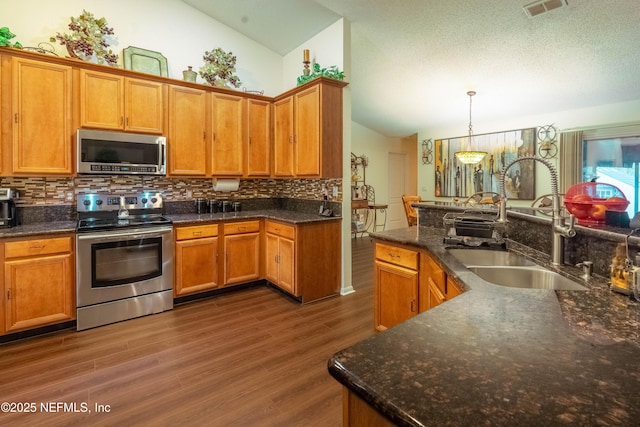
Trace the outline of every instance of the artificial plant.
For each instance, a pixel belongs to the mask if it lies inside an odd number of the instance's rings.
[[[316,78],[321,77],[325,77],[337,80],[344,80],[345,75],[343,71],[341,71],[335,66],[331,66],[327,68],[323,68],[317,63],[313,63],[313,71],[308,75],[302,75],[297,78],[297,85],[300,85]]]
[[[235,87],[240,87],[241,83],[240,79],[234,74],[236,70],[236,58],[231,51],[227,52],[220,48],[216,48],[210,51],[205,51],[203,58],[205,64],[199,69],[199,75],[211,85],[220,86],[225,86],[229,84]]]
[[[4,27],[0,28],[0,46],[3,46],[15,48],[22,48],[23,46],[18,42],[13,43],[12,44],[11,39],[15,37],[15,34],[11,33],[8,27]]]
[[[113,53],[106,38],[115,34],[112,28],[109,27],[104,17],[97,19],[89,12],[83,9],[83,13],[78,18],[70,17],[71,21],[68,26],[71,31],[71,34],[63,33],[65,34],[57,33],[55,37],[50,37],[51,42],[59,41],[61,45],[65,46],[72,57],[87,60],[95,56],[97,63],[117,66],[118,59],[118,55]]]

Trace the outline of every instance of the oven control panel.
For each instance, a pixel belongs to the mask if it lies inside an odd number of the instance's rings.
[[[134,194],[112,195],[92,193],[94,194],[80,194],[77,198],[77,212],[114,211],[116,211],[123,207],[129,210],[134,209],[161,209],[163,201],[162,194],[158,193],[144,192],[145,193]]]

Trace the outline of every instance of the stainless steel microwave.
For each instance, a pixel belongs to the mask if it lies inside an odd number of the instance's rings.
[[[109,131],[103,131],[80,129],[77,132],[77,173],[82,174],[151,175],[166,175],[166,138],[161,136]]]

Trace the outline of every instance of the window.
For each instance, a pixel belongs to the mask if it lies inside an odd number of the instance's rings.
[[[640,136],[611,137],[599,139],[593,138],[585,134],[583,145],[583,164],[582,173],[584,182],[595,181],[613,185],[622,191],[630,203],[627,209],[630,218],[639,211],[640,193]],[[598,197],[607,198],[612,194],[599,194]]]

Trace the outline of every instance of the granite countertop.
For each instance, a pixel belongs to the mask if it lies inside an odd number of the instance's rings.
[[[443,266],[466,290],[463,294],[386,331],[335,354],[329,362],[329,373],[397,425],[421,426],[466,425],[637,425],[640,415],[640,305],[627,297],[609,291],[606,278],[595,276],[588,280],[581,279],[579,269],[568,266],[553,269],[564,275],[570,276],[587,287],[588,291],[560,291],[510,288],[493,285],[479,278],[447,252],[442,242],[444,230],[424,227],[414,227],[372,234],[378,239],[427,248]],[[510,249],[524,254],[552,269],[546,256],[509,241]]]
[[[255,210],[226,213],[206,214],[169,214],[165,216],[173,221],[174,225],[181,225],[233,220],[256,219],[265,218],[285,222],[296,225],[301,224],[325,221],[332,221],[341,220],[341,217],[326,217],[314,214],[286,210],[272,209],[266,210]],[[0,229],[0,238],[26,237],[31,236],[56,234],[65,233],[75,233],[77,221],[55,221],[53,222],[46,222],[24,225],[20,225],[10,228]]]
[[[77,222],[75,221],[57,221],[53,222],[46,222],[24,225],[20,225],[10,228],[1,229],[0,234],[0,238],[26,237],[30,236],[66,233],[75,233]]]
[[[332,221],[341,220],[341,217],[325,217],[317,214],[313,214],[294,211],[274,209],[256,210],[235,212],[223,213],[199,214],[174,214],[166,215],[176,225],[182,225],[194,223],[202,223],[219,221],[238,220],[248,220],[265,218],[295,224],[300,224],[325,221]]]

